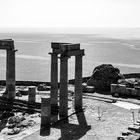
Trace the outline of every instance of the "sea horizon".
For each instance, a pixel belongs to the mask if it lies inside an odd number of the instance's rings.
[[[48,53],[52,51],[51,48],[51,42],[74,43],[80,43],[82,49],[85,49],[85,55],[83,58],[83,76],[91,76],[92,72],[95,67],[101,64],[111,64],[116,67],[120,69],[121,73],[139,73],[140,71],[139,52],[140,54],[140,28],[136,28],[132,29],[122,29],[121,31],[115,30],[97,30],[93,33],[71,33],[53,31],[51,33],[46,31],[42,32],[41,30],[32,32],[32,31],[27,32],[17,31],[18,30],[12,31],[0,31],[0,39],[4,39],[11,38],[14,40],[15,45],[15,49],[17,49],[16,56],[16,80],[26,80],[31,81],[29,80],[38,81],[50,81],[50,68],[51,58]],[[1,80],[4,80],[6,76],[6,52],[2,50],[0,52],[0,64],[1,62],[0,70],[0,74]],[[73,56],[69,61],[69,79],[74,79],[74,70],[75,64]]]

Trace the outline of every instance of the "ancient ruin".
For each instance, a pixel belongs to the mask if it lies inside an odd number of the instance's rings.
[[[0,40],[0,49],[5,50],[6,50],[6,55],[7,53],[6,60],[6,94],[7,92],[6,97],[10,100],[15,98],[15,54],[16,50],[14,48],[14,41],[11,39],[3,39],[5,40]]]
[[[67,117],[68,115],[68,60],[71,56],[75,56],[75,95],[74,108],[79,110],[82,109],[82,58],[84,54],[84,50],[82,49],[80,49],[80,44],[61,43],[52,43],[51,46],[52,50],[51,56],[51,106],[58,106],[58,58],[60,58],[60,90],[59,114],[60,118]]]

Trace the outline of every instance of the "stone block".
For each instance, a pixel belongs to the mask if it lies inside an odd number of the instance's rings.
[[[124,94],[126,93],[126,86],[125,85],[117,84],[111,84],[111,93],[115,93]]]
[[[95,87],[93,86],[85,86],[87,87],[83,87],[83,92],[86,93],[94,93],[95,91]]]
[[[139,86],[135,86],[137,96],[140,97],[140,87]]]
[[[80,44],[76,44],[64,43],[52,43],[52,49],[54,49],[62,51],[62,52],[74,50],[80,50]]]
[[[131,125],[127,128],[130,130],[140,133],[140,126],[136,125]]]
[[[126,88],[126,93],[127,95],[131,95],[136,96],[137,95],[137,91],[133,88]]]

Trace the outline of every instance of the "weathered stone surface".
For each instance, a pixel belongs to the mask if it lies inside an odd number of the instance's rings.
[[[135,86],[136,93],[139,98],[140,96],[140,86]]]
[[[20,113],[22,112],[16,112],[14,116],[10,117],[9,118],[7,122],[7,124],[6,124],[4,129],[2,129],[1,134],[12,135],[17,134],[22,131],[26,128],[34,126],[34,125],[38,123],[33,119],[39,120],[38,119],[40,114],[39,113],[31,115]]]
[[[136,96],[137,94],[137,90],[134,88],[126,88],[126,93],[127,95],[131,95]]]
[[[45,84],[40,84],[39,86],[38,84],[37,90],[40,91],[46,91],[50,90],[50,87]]]
[[[13,116],[8,118],[8,121],[6,125],[8,128],[13,128],[14,127],[22,121],[26,119],[24,117],[21,113],[17,113],[17,114]]]
[[[119,93],[114,93],[113,96],[115,97],[119,97]]]
[[[11,135],[18,134],[21,130],[21,129],[16,127],[14,128],[10,128],[10,129],[6,127],[7,128],[4,128],[1,132],[2,134]]]
[[[128,130],[136,131],[136,132],[140,133],[140,126],[136,125],[130,125],[128,128]]]
[[[119,79],[118,82],[120,84],[126,85],[127,88],[135,88],[135,86],[139,86],[140,88],[140,80],[136,78],[130,78],[126,79]]]
[[[35,123],[33,120],[27,120],[27,119],[22,121],[16,125],[18,128],[23,127],[33,126]]]
[[[126,86],[125,85],[117,84],[111,84],[111,93],[114,94],[116,93],[121,94],[125,94],[126,92]]]
[[[17,93],[16,96],[28,95],[28,87],[26,86],[21,86],[16,88]]]
[[[84,82],[82,85],[82,91],[85,93],[94,93],[95,91],[95,87],[93,86],[87,86],[86,82],[85,84]]]
[[[118,79],[123,78],[124,78],[122,74],[120,74],[120,70],[118,68],[114,68],[111,64],[104,64],[97,66],[93,71],[93,73],[91,77],[87,82],[88,87],[89,86],[93,86],[97,89],[104,90],[109,90],[110,88],[110,84],[115,83],[117,83]]]

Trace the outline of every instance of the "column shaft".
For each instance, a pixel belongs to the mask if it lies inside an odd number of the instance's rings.
[[[7,60],[6,65],[6,90],[8,93],[8,99],[10,99],[10,100],[15,98],[15,50],[7,50],[7,58],[6,62]]]
[[[60,61],[60,104],[59,108],[60,107],[59,111],[60,119],[68,116],[68,94],[67,96],[68,92],[68,58],[66,57],[61,56]]]
[[[41,127],[46,127],[44,128],[49,129],[50,127],[51,114],[50,99],[51,98],[41,98]]]
[[[82,109],[82,55],[77,55],[79,56],[75,56],[75,103],[74,106],[75,104],[75,109]]]
[[[28,101],[31,102],[35,103],[36,99],[36,86],[29,86],[28,89]]]
[[[53,53],[51,55],[51,106],[58,106],[58,59],[57,54]]]

